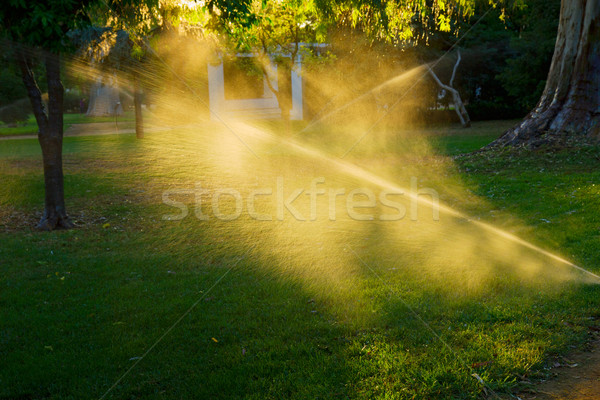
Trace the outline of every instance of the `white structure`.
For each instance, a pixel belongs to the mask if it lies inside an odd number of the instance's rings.
[[[212,119],[225,118],[281,118],[281,111],[276,96],[270,89],[266,80],[270,78],[273,89],[278,90],[278,79],[277,66],[272,62],[270,66],[269,77],[263,76],[263,84],[262,93],[258,92],[258,97],[250,98],[226,98],[226,86],[223,60],[218,64],[208,64],[209,103]],[[303,102],[301,68],[301,56],[298,55],[291,72],[292,107],[290,111],[290,119],[301,120],[303,116]],[[252,57],[256,55],[244,53],[236,57]]]
[[[86,116],[109,116],[120,115],[124,112],[120,101],[119,88],[116,82],[116,78],[113,76],[104,77],[100,74],[97,78],[90,91],[90,97]]]

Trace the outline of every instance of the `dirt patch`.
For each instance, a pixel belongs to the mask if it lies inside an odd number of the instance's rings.
[[[532,386],[531,388],[519,394],[518,398],[525,400],[591,400],[600,399],[600,341],[597,330],[594,336],[596,336],[595,340],[591,342],[587,351],[581,351],[571,354],[567,357],[561,357],[552,363],[552,377],[546,381]]]
[[[0,232],[9,233],[24,230],[22,229],[29,229],[37,224],[41,212],[33,212],[29,213],[2,206],[0,209]]]

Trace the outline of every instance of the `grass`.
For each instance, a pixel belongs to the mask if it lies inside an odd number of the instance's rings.
[[[10,127],[4,124],[0,123],[0,137],[5,136],[37,135],[38,130],[37,124],[33,115],[31,115],[25,123],[15,127]],[[106,122],[115,123],[115,117],[89,117],[84,114],[64,114],[64,130],[68,129],[71,125],[75,124],[98,123]],[[133,111],[127,111],[118,117],[118,122],[130,122],[136,120]]]
[[[477,399],[491,388],[502,396],[546,375],[553,358],[585,343],[599,319],[599,286],[552,275],[561,267],[538,255],[494,238],[461,221],[441,216],[441,225],[426,220],[398,225],[349,219],[340,214],[334,222],[319,213],[315,221],[297,222],[286,212],[281,222],[268,202],[256,199],[257,212],[273,215],[272,221],[257,221],[244,213],[232,222],[217,219],[208,194],[199,207],[191,194],[171,194],[171,198],[190,207],[190,215],[179,222],[162,218],[179,210],[162,202],[164,190],[193,188],[197,183],[212,191],[234,187],[245,199],[252,190],[276,186],[277,177],[282,177],[286,196],[296,187],[308,189],[314,177],[324,176],[328,187],[364,187],[379,190],[372,182],[334,170],[326,158],[313,158],[281,141],[237,130],[244,144],[229,132],[205,125],[205,130],[150,134],[142,142],[129,135],[65,138],[65,188],[70,212],[81,228],[42,234],[29,228],[39,214],[43,190],[38,143],[34,140],[0,141],[0,261],[0,398],[99,399],[134,363],[138,363],[105,398],[228,398]],[[438,189],[444,201],[481,220],[503,227],[598,272],[598,195],[597,146],[584,146],[534,153],[518,150],[450,157],[489,142],[512,122],[475,124],[470,134],[455,130],[422,134],[424,139],[380,144],[376,137],[368,138],[346,160],[401,183],[415,171],[406,161],[416,156],[413,150],[427,148],[427,155],[417,161],[420,181]],[[218,211],[235,213],[235,203],[223,197]],[[309,201],[299,200],[293,204],[304,216],[310,215]],[[196,209],[211,217],[208,222],[193,218]],[[168,330],[168,334],[139,362],[141,356]],[[489,384],[485,390],[471,374],[475,372]],[[327,147],[337,150],[338,143],[327,141]],[[519,263],[527,264],[529,271],[517,269]],[[317,143],[308,133],[303,141]],[[380,145],[388,150],[376,157]],[[318,207],[329,201],[321,196]]]

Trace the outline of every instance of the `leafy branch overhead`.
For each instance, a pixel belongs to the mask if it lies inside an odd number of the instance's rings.
[[[230,47],[236,51],[247,52],[253,52],[260,51],[265,53],[274,54],[280,52],[292,52],[295,45],[302,42],[309,43],[322,43],[326,41],[328,24],[321,16],[318,9],[313,1],[270,1],[266,2],[256,1],[251,3],[249,25],[232,25],[225,38]]]

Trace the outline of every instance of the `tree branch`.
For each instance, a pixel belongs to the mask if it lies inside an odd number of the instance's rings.
[[[449,83],[449,86],[453,87],[454,80],[457,72],[458,67],[461,61],[461,54],[459,49],[458,51],[458,57],[455,66],[454,65],[452,76]]]
[[[267,68],[265,66],[265,57],[259,62],[261,69],[261,70],[266,80],[268,88],[271,90],[278,100],[279,100],[279,91],[274,88],[271,82],[270,76],[269,76]],[[266,56],[267,60],[269,56]]]
[[[17,48],[15,51],[15,57],[21,72],[23,82],[26,88],[29,99],[31,103],[33,112],[40,130],[46,131],[48,127],[48,117],[45,111],[41,93],[30,65],[30,61],[22,48]]]
[[[459,91],[450,86],[443,84],[435,73],[429,65],[427,65],[429,72],[439,86],[444,89],[451,93],[454,101],[455,111],[457,114],[463,127],[469,127],[471,123],[468,114],[460,97]]]
[[[429,72],[436,82],[440,87],[448,91],[453,92],[456,90],[450,86],[443,84],[435,73],[429,65],[427,65]]]
[[[59,54],[47,53],[45,59],[46,73],[46,77],[48,88],[48,117],[49,135],[62,138],[63,132],[63,106],[64,88],[60,79],[60,61]]]

